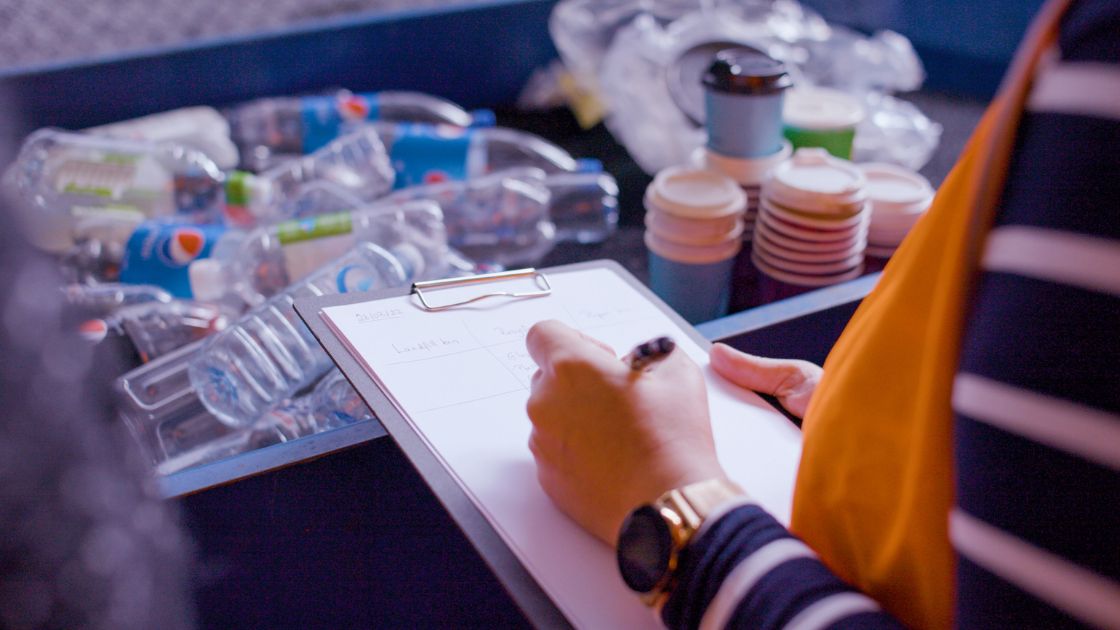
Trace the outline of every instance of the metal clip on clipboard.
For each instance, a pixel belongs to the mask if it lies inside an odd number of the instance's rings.
[[[411,293],[415,294],[426,311],[435,312],[466,305],[489,298],[504,297],[515,299],[544,297],[551,294],[552,289],[545,274],[533,268],[522,269],[476,275],[467,277],[415,282],[412,286]],[[431,305],[425,297],[424,290],[430,291],[514,279],[531,277],[541,290],[520,292],[496,291],[475,296],[468,299],[443,305]]]

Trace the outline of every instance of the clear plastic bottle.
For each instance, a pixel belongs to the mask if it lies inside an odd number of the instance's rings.
[[[85,322],[80,328],[87,338],[97,342],[107,338],[127,338],[140,361],[145,363],[226,328],[230,322],[237,318],[237,311],[225,306],[185,300],[173,300],[169,302],[152,302],[136,304],[118,309],[102,318]]]
[[[448,100],[422,93],[402,91],[388,91],[356,94],[343,90],[333,94],[296,97],[275,97],[258,99],[234,106],[226,111],[234,141],[241,148],[245,165],[254,170],[275,162],[277,155],[310,153],[350,130],[357,124],[368,120],[407,121],[460,126],[493,126],[495,116],[488,110],[468,112]]]
[[[311,411],[316,429],[320,431],[365,421],[376,420],[375,416],[340,370],[336,368],[323,377],[309,396]]]
[[[602,172],[602,163],[592,159],[577,160],[562,148],[532,133],[501,127],[465,129],[443,125],[377,122],[371,125],[379,134],[388,152],[396,177],[394,184],[396,189],[451,180],[464,180],[514,167],[536,167],[550,174],[564,172]]]
[[[52,252],[65,251],[75,243],[73,228],[79,218],[108,214],[138,217],[176,217],[197,222],[220,219],[223,210],[225,177],[214,162],[200,152],[170,143],[150,143],[101,137],[42,128],[26,139],[16,160],[5,176],[4,183],[18,202],[25,207],[29,235],[38,246]]]
[[[382,247],[369,243],[362,243],[341,257],[247,313],[228,329],[209,338],[189,368],[190,381],[204,405],[223,422],[232,426],[249,426],[271,409],[313,383],[330,369],[333,363],[294,310],[293,303],[296,298],[376,289],[403,285],[411,279],[397,257]]]
[[[393,193],[385,200],[403,203],[413,200],[430,200],[438,203],[443,211],[449,244],[479,264],[506,266],[523,263],[531,264],[543,257],[555,243],[555,230],[548,217],[550,196],[544,171],[533,167],[520,167],[462,181],[453,181],[409,187]]]
[[[395,176],[383,143],[377,132],[366,126],[337,139],[308,155],[286,161],[257,175],[239,171],[230,174],[227,189],[227,220],[237,226],[246,227],[293,218],[300,212],[299,201],[306,187],[317,182],[329,182],[363,201],[372,201],[392,188]]]
[[[394,252],[411,275],[421,279],[447,275],[450,255],[441,209],[432,201],[375,203],[350,211],[290,221],[246,231],[219,226],[180,225],[157,222],[144,223],[134,231],[126,246],[120,276],[122,282],[156,284],[177,296],[201,301],[255,305],[285,289],[360,242],[372,242]]]
[[[200,151],[208,156],[223,170],[234,169],[239,163],[238,150],[230,138],[230,125],[216,109],[205,106],[197,106],[172,110],[132,119],[85,129],[86,133],[106,137],[153,142],[170,142]]]
[[[65,298],[68,303],[84,310],[88,313],[98,315],[108,315],[123,307],[145,304],[158,303],[166,304],[171,302],[173,298],[170,293],[157,286],[151,285],[115,283],[91,284],[70,284],[62,288]]]
[[[550,193],[549,216],[556,229],[556,239],[561,242],[570,241],[582,243],[595,243],[603,241],[616,231],[619,216],[618,201],[619,188],[616,180],[609,173],[590,171],[567,173],[556,173],[546,177],[545,184]]]

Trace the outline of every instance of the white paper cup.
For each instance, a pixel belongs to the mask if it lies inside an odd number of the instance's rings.
[[[792,273],[777,269],[771,266],[757,256],[756,252],[752,252],[751,259],[753,264],[764,274],[777,281],[793,285],[805,287],[823,287],[858,278],[863,272],[863,264],[859,265],[846,272],[833,275],[820,276]]]

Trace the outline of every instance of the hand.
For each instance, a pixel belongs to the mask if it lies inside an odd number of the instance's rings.
[[[743,388],[774,396],[791,413],[798,417],[803,418],[812,395],[823,374],[822,368],[810,362],[801,360],[764,358],[739,351],[725,344],[716,343],[710,351],[711,365],[716,372],[733,383]]]
[[[591,533],[613,546],[623,519],[633,508],[652,501],[668,490],[706,479],[726,476],[718,464],[709,417],[705,382],[698,366],[679,349],[641,373],[632,370],[603,344],[559,322],[547,321],[536,324],[527,335],[527,349],[539,368],[533,377],[527,411],[534,427],[528,443],[536,461],[539,483],[556,505]]]

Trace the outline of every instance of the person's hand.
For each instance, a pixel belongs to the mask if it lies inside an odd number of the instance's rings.
[[[583,527],[613,547],[624,517],[633,509],[676,487],[725,475],[717,461],[709,417],[705,382],[698,366],[679,348],[641,373],[630,369],[608,347],[557,321],[543,321],[529,330],[526,347],[539,369],[533,376],[527,409],[534,427],[528,444],[536,461],[539,483],[555,504]]]
[[[774,396],[791,413],[798,417],[803,418],[812,395],[823,374],[823,369],[808,361],[788,359],[775,359],[760,357],[739,351],[725,344],[716,343],[711,349],[710,358],[713,369],[726,379],[743,388]]]

